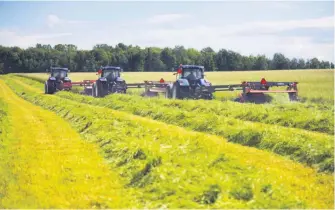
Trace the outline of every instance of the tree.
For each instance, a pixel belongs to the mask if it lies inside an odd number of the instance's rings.
[[[290,69],[297,69],[298,67],[298,60],[295,58],[293,58],[290,62]]]
[[[263,55],[251,56],[242,55],[232,50],[220,49],[217,53],[210,47],[203,48],[200,52],[193,48],[186,49],[182,46],[176,46],[173,48],[164,48],[152,47],[144,49],[138,46],[127,45],[123,43],[119,43],[113,47],[106,44],[98,44],[94,46],[92,50],[79,50],[76,45],[70,44],[58,44],[54,46],[37,43],[34,47],[30,47],[26,49],[22,49],[18,47],[8,47],[0,46],[0,56],[1,72],[5,73],[28,72],[43,72],[51,66],[56,66],[67,67],[74,71],[95,71],[100,65],[107,65],[120,66],[126,71],[168,71],[180,64],[192,64],[205,66],[206,71],[232,71],[243,70],[292,69],[321,69],[334,68],[334,64],[327,61],[314,58],[305,60],[301,58],[298,61],[297,58],[288,59],[282,53],[274,53],[272,60]]]
[[[94,72],[96,71],[98,66],[97,66],[94,55],[92,54],[90,54],[88,60],[86,60],[86,64],[84,68],[84,71],[90,72]]]
[[[277,69],[289,69],[289,61],[283,54],[279,53],[275,53],[273,57],[272,64],[273,65],[272,68]]]
[[[253,67],[254,70],[267,70],[269,67],[267,58],[263,55],[259,56],[257,56],[256,60]]]
[[[300,69],[305,69],[306,67],[306,65],[304,59],[299,59],[297,68]]]
[[[162,62],[163,62],[167,69],[165,70],[169,71],[173,69],[176,65],[176,58],[174,54],[173,53],[172,49],[168,48],[164,48],[161,52],[160,54],[160,58]]]
[[[320,67],[320,63],[318,59],[316,58],[312,58],[312,60],[310,62],[310,68],[315,69],[319,69]]]

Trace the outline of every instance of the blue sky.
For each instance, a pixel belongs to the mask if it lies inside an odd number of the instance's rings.
[[[96,44],[104,43],[114,45],[120,42],[142,46],[174,47],[176,45],[182,45],[199,49],[209,46],[216,50],[223,48],[232,50],[245,54],[265,54],[270,57],[276,52],[281,52],[289,57],[308,58],[314,57],[334,61],[334,3],[330,1],[247,1],[179,2],[175,1],[121,2],[112,1],[98,2],[66,2],[62,1],[44,2],[6,2],[0,1],[0,45],[25,47],[33,46],[37,43],[54,45],[60,43],[77,45],[81,49],[90,49]]]

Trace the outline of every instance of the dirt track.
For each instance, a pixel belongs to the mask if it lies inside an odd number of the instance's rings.
[[[127,196],[121,190],[123,184],[118,182],[117,174],[112,173],[98,153],[97,148],[81,139],[78,133],[75,132],[68,123],[53,113],[42,109],[18,97],[4,82],[0,80],[0,97],[8,106],[8,114],[10,126],[8,126],[8,139],[5,143],[9,151],[7,156],[1,157],[4,161],[0,166],[0,170],[6,171],[6,185],[5,192],[1,192],[0,203],[0,208],[91,208],[95,206],[99,208],[105,207],[114,208],[125,204]],[[6,167],[1,169],[1,165]]]

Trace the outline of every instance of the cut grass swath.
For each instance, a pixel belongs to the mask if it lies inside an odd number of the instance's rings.
[[[145,204],[152,207],[187,208],[213,208],[333,208],[333,180],[331,175],[319,174],[312,169],[306,168],[299,164],[267,152],[252,148],[229,143],[223,139],[215,136],[189,131],[179,127],[165,124],[156,121],[101,107],[92,106],[53,96],[37,93],[11,80],[6,80],[8,84],[17,94],[29,101],[55,112],[66,119],[87,139],[100,145],[105,157],[127,182],[127,186],[137,190],[139,199]]]

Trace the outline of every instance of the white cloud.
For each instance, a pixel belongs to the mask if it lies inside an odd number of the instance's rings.
[[[51,14],[47,16],[46,23],[49,28],[54,28],[58,26],[66,26],[71,25],[82,24],[95,23],[92,21],[88,21],[70,20],[62,19],[57,16],[53,14]]]
[[[221,35],[234,35],[251,36],[261,34],[268,34],[277,33],[283,31],[301,28],[334,28],[334,17],[322,17],[324,18],[308,19],[301,20],[279,21],[273,21],[251,22],[247,22],[243,24],[233,25],[229,25],[225,26],[225,30],[221,32]]]
[[[162,23],[173,22],[178,20],[183,19],[190,17],[189,15],[185,14],[159,14],[161,15],[156,15],[152,17],[149,18],[147,22],[149,23],[158,24]]]
[[[14,31],[4,30],[0,30],[0,45],[2,44],[6,46],[17,46],[25,48],[29,47],[34,46],[38,43],[45,44],[57,44],[57,41],[60,41],[63,37],[73,35],[70,33],[64,33],[44,34],[23,35],[21,35]]]
[[[54,15],[48,15],[46,22],[47,22],[48,27],[52,28],[56,25],[61,23],[62,22],[61,20],[58,16]]]
[[[7,45],[24,47],[33,46],[37,43],[53,44],[64,43],[72,43],[83,49],[91,49],[95,44],[104,43],[114,45],[120,42],[127,44],[138,45],[144,47],[148,46],[171,47],[178,45],[200,49],[209,46],[216,50],[221,48],[233,50],[245,55],[252,54],[265,54],[270,57],[277,52],[281,52],[290,57],[307,58],[316,57],[334,62],[334,47],[333,43],[315,43],[311,37],[305,36],[283,36],[276,33],[283,31],[300,28],[333,28],[334,21],[332,17],[328,17],[313,19],[281,21],[246,22],[242,24],[232,25],[221,23],[212,26],[206,25],[196,25],[197,22],[195,18],[184,14],[164,14],[154,16],[148,19],[137,20],[128,22],[107,23],[72,20],[66,20],[50,14],[47,18],[47,24],[49,28],[49,34],[44,34],[38,33],[30,35],[23,34],[7,30],[0,30],[0,44]],[[160,24],[158,23],[170,23],[168,24]],[[182,23],[181,20],[187,20]]]

